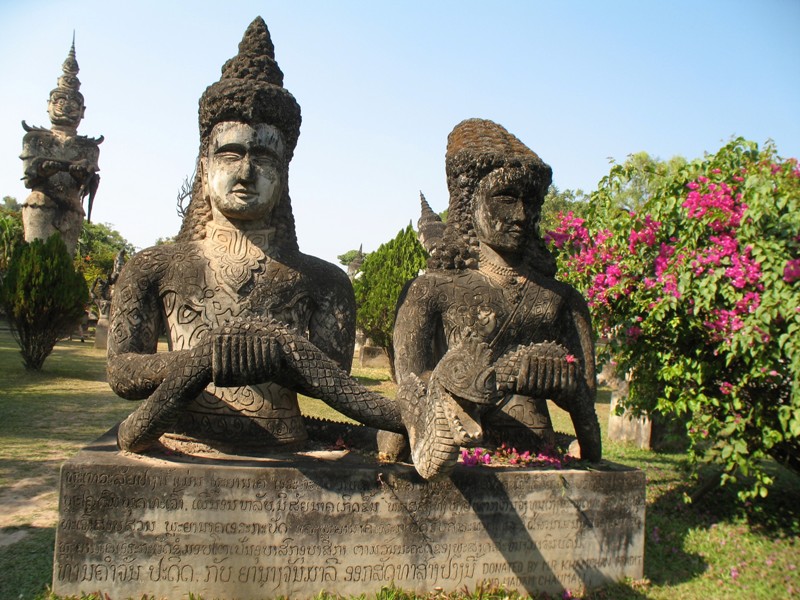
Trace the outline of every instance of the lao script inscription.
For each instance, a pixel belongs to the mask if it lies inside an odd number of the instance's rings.
[[[420,593],[438,587],[450,590],[473,587],[486,580],[525,592],[578,590],[625,577],[641,577],[643,552],[644,486],[641,471],[538,471],[521,469],[457,468],[449,479],[425,483],[409,465],[366,464],[342,453],[329,455],[326,460],[304,456],[278,461],[195,464],[176,457],[166,460],[87,449],[63,467],[53,586],[60,595],[100,590],[116,597],[151,595],[172,597],[190,591],[209,597],[313,596],[323,589],[346,595],[375,591],[391,583]]]

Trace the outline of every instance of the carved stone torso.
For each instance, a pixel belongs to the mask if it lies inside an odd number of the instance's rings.
[[[57,231],[61,234],[70,253],[74,251],[82,227],[84,215],[82,200],[88,187],[90,177],[98,171],[99,141],[82,136],[61,135],[42,128],[30,128],[23,139],[23,150],[22,155],[25,185],[33,191],[24,202],[23,217],[26,240],[45,239]],[[45,175],[41,166],[45,160],[61,164],[60,170],[49,175]],[[80,164],[83,168],[73,174],[69,172],[69,166]]]
[[[325,269],[336,269],[332,266],[320,267],[323,262],[298,253],[281,260],[270,255],[270,230],[243,233],[236,230],[209,227],[204,241],[154,247],[138,254],[132,261],[131,269],[143,269],[156,289],[126,288],[125,295],[142,293],[140,298],[123,298],[119,308],[124,314],[113,316],[112,332],[116,339],[125,338],[126,322],[164,321],[170,351],[188,350],[205,340],[213,329],[231,321],[275,318],[300,335],[308,338],[310,327],[319,325],[320,317],[314,313],[334,285],[320,285],[325,280]],[[298,444],[308,439],[295,393],[273,381],[261,384],[222,388],[211,383],[184,411],[170,435],[200,441],[254,447],[266,447]],[[151,302],[146,297],[157,292],[158,302],[151,310],[161,312],[161,320],[156,314],[142,319],[138,311],[147,311]]]
[[[444,272],[432,271],[416,279],[409,289],[397,321],[394,340],[406,340],[395,345],[397,375],[400,381],[410,372],[423,377],[434,368],[448,349],[458,346],[464,337],[472,335],[489,345],[493,362],[523,345],[555,341],[567,347],[572,354],[580,355],[580,341],[574,331],[564,329],[564,325],[572,322],[564,315],[571,288],[550,278],[534,273],[528,277],[506,277],[474,270]],[[501,402],[502,410],[488,412],[484,421],[487,438],[512,444],[545,446],[553,441],[552,430],[546,399],[513,395]]]
[[[478,271],[468,270],[452,274],[432,272],[414,281],[412,294],[416,297],[424,297],[431,313],[441,315],[441,324],[446,346],[451,347],[459,343],[464,335],[475,333],[481,341],[489,343],[496,358],[518,345],[548,341],[559,336],[559,313],[563,306],[565,287],[551,279],[535,276],[527,282],[524,278],[501,286],[498,282]]]

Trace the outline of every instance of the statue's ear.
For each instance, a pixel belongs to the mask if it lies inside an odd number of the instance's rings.
[[[198,167],[200,171],[200,177],[201,183],[204,189],[208,189],[207,172],[207,157],[201,156],[199,159],[199,165]]]

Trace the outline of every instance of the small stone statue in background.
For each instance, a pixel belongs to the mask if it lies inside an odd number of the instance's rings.
[[[430,480],[447,474],[457,460],[459,449],[492,441],[541,450],[554,440],[546,402],[549,398],[571,414],[583,458],[597,462],[601,457],[600,431],[594,407],[596,392],[594,347],[589,313],[585,301],[575,289],[554,279],[555,263],[537,231],[541,208],[552,177],[550,167],[508,131],[491,121],[471,119],[458,124],[447,139],[446,168],[450,198],[448,219],[442,235],[424,242],[431,253],[428,272],[413,281],[400,299],[394,332],[395,366],[399,385],[398,400],[407,427],[413,461],[419,473]]]
[[[126,252],[123,248],[117,254],[114,261],[112,269],[105,277],[97,277],[93,283],[90,290],[90,297],[97,310],[98,318],[95,330],[95,348],[103,349],[107,349],[107,341],[111,303],[116,282],[127,259]]]
[[[247,28],[237,55],[224,65],[221,79],[206,89],[200,101],[200,148],[197,174],[182,229],[175,243],[152,247],[136,254],[123,268],[113,296],[109,344],[108,380],[115,392],[124,398],[144,400],[120,426],[117,440],[121,449],[140,453],[158,443],[206,445],[230,453],[276,448],[296,449],[310,437],[296,397],[298,392],[321,399],[348,416],[373,427],[403,431],[395,403],[365,389],[347,375],[353,356],[355,321],[354,295],[349,279],[340,268],[299,252],[288,186],[288,168],[298,138],[301,118],[299,104],[283,86],[283,75],[274,59],[274,48],[265,22],[259,17]],[[158,337],[166,329],[170,351],[157,353]]]
[[[23,205],[22,214],[26,241],[45,239],[57,232],[61,235],[69,253],[74,254],[83,225],[84,214],[83,199],[89,196],[87,209],[89,218],[99,182],[98,168],[99,146],[104,137],[94,139],[77,135],[77,128],[85,113],[84,99],[80,89],[74,41],[62,68],[63,72],[56,88],[51,91],[48,104],[48,112],[52,126],[50,130],[43,128],[28,126],[23,120],[22,125],[26,132],[23,141],[23,151],[20,157],[23,162],[25,186],[32,191]]]

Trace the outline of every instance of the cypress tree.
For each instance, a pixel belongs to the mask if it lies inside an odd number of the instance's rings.
[[[0,286],[0,301],[7,316],[12,333],[20,348],[25,368],[31,370],[40,370],[59,338],[76,327],[83,315],[89,298],[86,284],[82,275],[76,271],[62,239],[57,233],[45,241],[39,240],[19,244],[14,252],[7,272]]]

